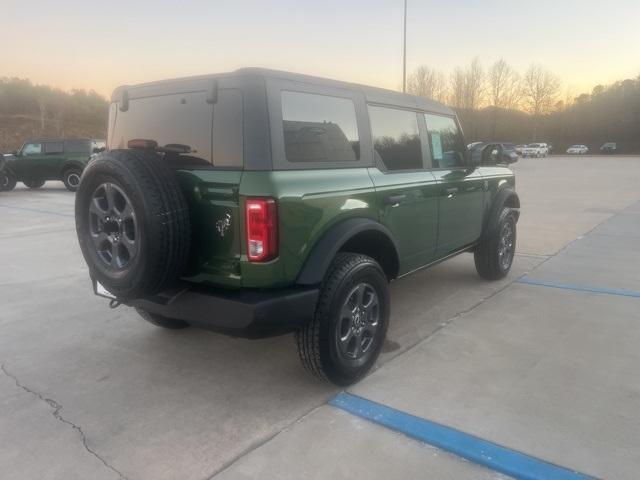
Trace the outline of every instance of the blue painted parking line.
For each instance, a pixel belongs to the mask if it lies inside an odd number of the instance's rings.
[[[42,213],[57,216],[67,217],[70,218],[74,218],[74,214],[68,214],[51,211],[31,208],[14,206],[10,205],[0,205],[0,207],[10,209],[38,213]]]
[[[454,454],[503,474],[524,480],[585,480],[594,478],[575,471],[549,463],[463,432],[392,408],[342,391],[328,403],[333,406],[401,433]]]
[[[584,285],[568,284],[537,280],[525,276],[515,281],[519,283],[554,288],[571,290],[584,292],[606,294],[611,295],[640,298],[640,291],[616,289],[612,289],[590,286]]]

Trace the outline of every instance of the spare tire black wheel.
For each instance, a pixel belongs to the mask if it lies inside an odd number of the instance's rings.
[[[121,300],[137,298],[156,293],[171,286],[183,273],[187,260],[190,242],[190,227],[188,207],[174,172],[164,162],[163,158],[154,152],[139,150],[112,150],[99,155],[85,170],[77,191],[75,205],[76,228],[81,250],[93,277]]]
[[[24,185],[31,189],[37,189],[41,187],[45,184],[45,180],[41,179],[26,179],[24,180],[23,181]]]
[[[82,171],[76,168],[72,168],[67,170],[63,173],[63,177],[62,179],[65,186],[69,191],[73,192],[77,191],[80,182]]]

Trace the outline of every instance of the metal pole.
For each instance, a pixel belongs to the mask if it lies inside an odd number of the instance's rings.
[[[404,0],[404,14],[403,37],[403,93],[406,93],[406,42],[407,20],[407,0]]]

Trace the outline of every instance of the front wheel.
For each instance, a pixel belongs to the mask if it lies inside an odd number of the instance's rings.
[[[353,384],[365,375],[373,366],[379,354],[385,338],[388,325],[390,308],[388,281],[379,264],[373,259],[367,256],[353,253],[339,253],[333,261],[323,282],[314,318],[296,334],[296,341],[301,362],[307,371],[318,378],[342,386]]]
[[[502,211],[498,219],[497,223],[475,249],[474,254],[475,265],[478,273],[481,277],[490,280],[497,280],[505,277],[509,271],[512,265],[515,253],[516,243],[516,214],[509,208],[505,207]]]
[[[16,177],[7,172],[0,172],[0,191],[9,191],[14,189],[17,183]]]

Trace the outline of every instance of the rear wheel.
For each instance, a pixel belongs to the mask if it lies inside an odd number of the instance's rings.
[[[0,172],[0,191],[9,191],[14,189],[17,183],[16,177],[7,172]]]
[[[63,174],[63,181],[65,186],[69,191],[74,192],[78,189],[80,182],[82,172],[78,169],[73,168],[66,170]]]
[[[136,307],[136,311],[143,319],[152,324],[159,327],[169,329],[181,329],[188,328],[189,324],[181,320],[165,317],[157,314],[151,313],[141,308]]]
[[[40,188],[45,184],[45,180],[41,179],[26,179],[24,180],[23,181],[24,185],[31,189],[36,189]]]
[[[509,271],[512,265],[515,253],[516,243],[516,214],[509,208],[505,207],[502,211],[497,222],[491,229],[474,251],[474,258],[477,271],[480,276],[488,280],[496,280],[505,277]]]
[[[312,375],[340,386],[350,385],[364,376],[374,364],[380,352],[387,331],[389,316],[389,300],[388,281],[379,264],[368,256],[349,253],[340,253],[334,260],[323,282],[314,319],[296,333],[297,346],[302,364]]]

